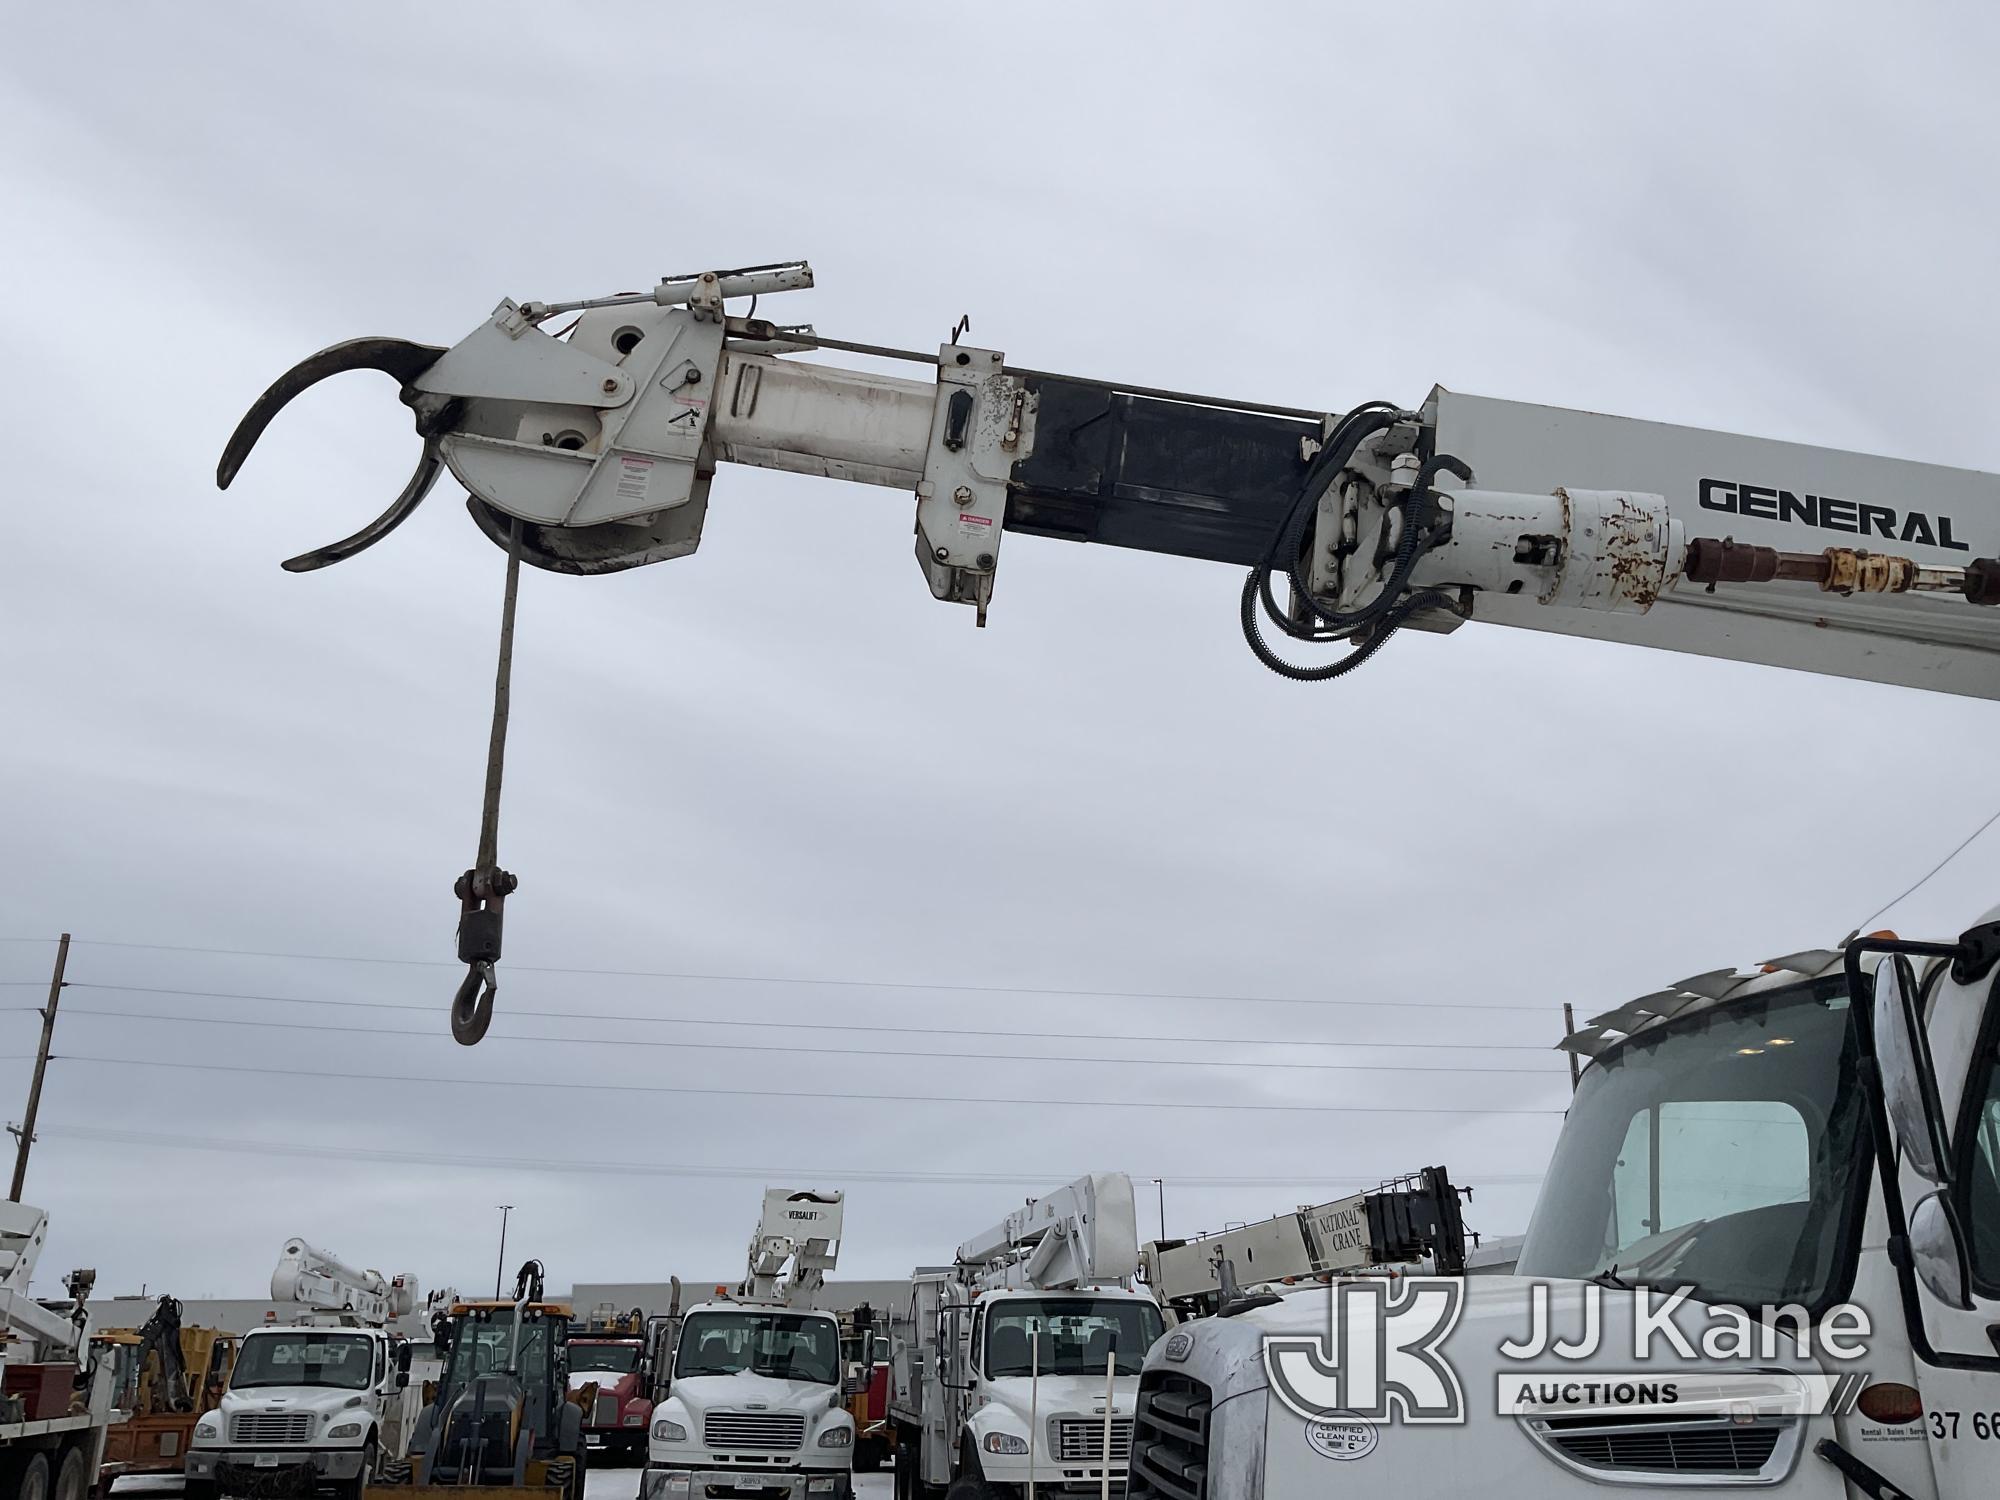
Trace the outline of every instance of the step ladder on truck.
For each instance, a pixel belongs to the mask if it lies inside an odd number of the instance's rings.
[[[322,1489],[357,1499],[384,1462],[403,1453],[412,1429],[415,1402],[409,1397],[404,1343],[389,1327],[417,1306],[418,1290],[414,1277],[358,1269],[300,1237],[286,1241],[271,1280],[271,1299],[302,1309],[292,1320],[248,1331],[238,1348],[229,1382],[214,1409],[195,1422],[183,1470],[188,1500],[212,1500],[219,1495],[311,1496]]]
[[[765,1191],[758,1228],[750,1243],[745,1277],[732,1294],[719,1286],[714,1297],[670,1318],[661,1343],[668,1352],[656,1373],[656,1401],[639,1500],[695,1500],[724,1495],[787,1497],[791,1500],[852,1500],[855,1421],[844,1405],[839,1320],[817,1306],[826,1273],[837,1263],[844,1220],[843,1193],[773,1188]]]
[[[1164,1329],[1160,1304],[1135,1282],[1140,1260],[1132,1183],[1124,1173],[1090,1174],[1028,1203],[960,1245],[950,1266],[916,1269],[902,1342],[895,1352],[890,1403],[898,1500],[950,1490],[954,1500],[968,1500],[1021,1490],[1101,1495],[1123,1488],[1141,1360]]]
[[[69,1298],[44,1302],[29,1295],[30,1280],[47,1237],[48,1215],[40,1208],[10,1201],[0,1203],[0,1397],[0,1494],[16,1500],[82,1500],[95,1488],[113,1415],[114,1362],[90,1342],[91,1318],[87,1300],[96,1275],[92,1270],[73,1271],[64,1281]]]

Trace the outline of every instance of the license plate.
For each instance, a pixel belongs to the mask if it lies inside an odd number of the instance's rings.
[[[259,1454],[254,1456],[253,1462],[255,1467],[264,1468],[275,1468],[279,1461],[279,1454]]]

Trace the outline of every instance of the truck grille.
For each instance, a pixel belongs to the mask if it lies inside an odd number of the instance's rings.
[[[705,1445],[712,1450],[725,1451],[740,1449],[796,1450],[802,1446],[805,1434],[805,1419],[802,1413],[720,1411],[707,1413],[703,1433]]]
[[[619,1403],[615,1396],[600,1395],[595,1400],[592,1421],[593,1425],[601,1427],[617,1426],[619,1419]]]
[[[1143,1375],[1137,1402],[1134,1433],[1128,1438],[1131,1462],[1126,1486],[1129,1500],[1206,1500],[1206,1461],[1212,1400],[1206,1384],[1174,1371],[1148,1371]]]
[[[238,1413],[231,1418],[230,1441],[237,1443],[301,1445],[310,1441],[314,1425],[314,1416],[311,1412],[262,1412]]]
[[[1060,1462],[1104,1463],[1104,1425],[1101,1419],[1066,1418],[1056,1421],[1056,1456]],[[1126,1463],[1130,1457],[1133,1423],[1130,1417],[1114,1417],[1111,1426],[1111,1462],[1119,1464]]]
[[[1764,1419],[1745,1424],[1701,1415],[1660,1414],[1645,1416],[1599,1416],[1545,1419],[1528,1424],[1534,1437],[1574,1465],[1598,1473],[1755,1476],[1765,1473],[1777,1460],[1788,1469],[1801,1431],[1795,1419]],[[1789,1437],[1785,1454],[1778,1448]]]

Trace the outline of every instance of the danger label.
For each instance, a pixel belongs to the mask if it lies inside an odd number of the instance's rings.
[[[620,501],[646,502],[649,496],[654,461],[648,458],[620,456],[615,494]]]
[[[968,537],[981,538],[991,537],[993,523],[992,518],[961,512],[955,517],[961,534]]]

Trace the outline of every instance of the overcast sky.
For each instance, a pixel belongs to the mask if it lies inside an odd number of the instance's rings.
[[[447,482],[389,543],[326,573],[285,575],[278,560],[348,533],[401,485],[416,445],[386,380],[347,375],[284,413],[229,494],[213,489],[214,460],[246,404],[298,357],[357,334],[455,341],[505,296],[563,299],[650,285],[660,274],[805,256],[820,285],[762,308],[842,337],[922,348],[969,313],[975,340],[1035,367],[1326,409],[1450,388],[1993,469],[1994,21],[1975,7],[1701,6],[1008,5],[522,6],[17,6],[0,66],[8,544],[0,571],[0,1112],[18,1120],[55,933],[78,933],[27,1195],[55,1216],[41,1282],[93,1263],[104,1289],[257,1296],[289,1234],[433,1284],[483,1285],[503,1202],[517,1204],[509,1254],[540,1254],[557,1284],[733,1273],[765,1183],[849,1189],[845,1274],[886,1277],[937,1259],[1036,1187],[1123,1168],[1176,1234],[1254,1218],[1433,1162],[1479,1188],[1470,1221],[1494,1234],[1523,1228],[1568,1089],[1555,1043],[1564,1000],[1588,1014],[1686,974],[1840,939],[1995,809],[1990,704],[1483,627],[1399,639],[1357,677],[1317,688],[1280,682],[1241,645],[1233,569],[1014,537],[987,630],[930,598],[909,551],[910,500],[880,489],[726,469],[696,557],[603,579],[524,578],[501,856],[518,875],[494,1035],[474,1052],[447,1039],[456,874],[473,859],[502,565]],[[2000,831],[1890,915],[1904,932],[1954,933],[2000,896]]]

